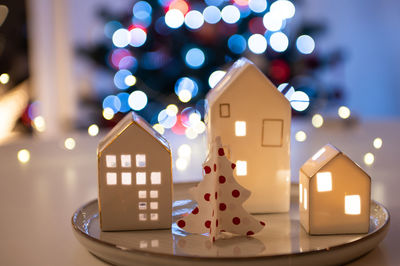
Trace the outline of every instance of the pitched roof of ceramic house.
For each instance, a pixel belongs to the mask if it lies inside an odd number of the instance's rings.
[[[245,58],[240,58],[230,67],[224,77],[217,83],[215,87],[208,92],[206,98],[209,105],[217,101],[220,96],[231,87],[229,86],[234,83],[236,79],[240,78],[242,73],[248,68],[252,68],[256,70],[259,74],[260,79],[264,82],[266,86],[272,87],[277,93],[278,97],[281,97],[287,101],[286,97],[276,89],[276,88],[268,78],[249,60]]]
[[[133,111],[129,113],[115,125],[99,143],[98,148],[98,154],[99,154],[116,139],[122,133],[129,127],[134,124],[134,125],[138,126],[142,129],[148,133],[158,142],[163,146],[170,152],[170,147],[166,139],[164,138],[154,129],[141,117]]]

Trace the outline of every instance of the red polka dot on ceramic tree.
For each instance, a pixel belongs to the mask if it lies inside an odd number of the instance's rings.
[[[209,220],[208,219],[205,223],[205,227],[208,228],[210,228],[211,224],[211,221]]]
[[[224,154],[224,149],[223,148],[219,148],[218,151],[218,155],[220,156],[224,156],[225,152]]]
[[[204,196],[204,198],[206,201],[210,201],[210,193],[206,193]]]
[[[184,220],[179,220],[177,223],[178,227],[183,228],[184,228],[186,224]]]
[[[232,191],[232,196],[236,198],[238,198],[240,196],[240,192],[239,191],[235,189],[235,190]]]
[[[211,172],[211,168],[209,166],[205,166],[204,169],[205,173],[208,174]]]
[[[199,209],[197,206],[196,208],[192,210],[192,214],[196,214],[195,215],[199,213]]]
[[[226,178],[223,176],[219,176],[219,182],[220,184],[224,184],[226,182]]]
[[[221,211],[225,211],[226,209],[226,204],[224,203],[220,203],[219,206],[219,208]]]
[[[235,217],[232,219],[232,223],[236,225],[240,224],[240,218],[239,217]]]

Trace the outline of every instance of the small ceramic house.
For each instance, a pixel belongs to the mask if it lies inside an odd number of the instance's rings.
[[[208,110],[206,118],[209,141],[214,140],[217,136],[221,137],[226,156],[236,164],[235,174],[239,183],[252,192],[251,196],[243,205],[247,211],[254,213],[277,212],[285,212],[289,211],[290,193],[290,137],[291,107],[289,102],[285,97],[253,63],[243,58],[236,61],[221,81],[207,94]]]
[[[171,228],[172,218],[172,168],[171,153],[168,142],[160,135],[142,118],[133,112],[124,117],[102,140],[99,144],[97,152],[98,156],[98,173],[99,195],[100,224],[103,231]]]
[[[328,144],[321,149],[300,168],[299,193],[299,201],[300,221],[305,230],[310,234],[336,234],[367,233],[369,228],[370,202],[370,193],[371,181],[369,176],[354,162],[335,147]]]

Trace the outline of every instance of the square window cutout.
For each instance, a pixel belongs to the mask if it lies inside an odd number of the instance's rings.
[[[161,184],[161,172],[151,172],[151,184]]]
[[[147,220],[147,216],[146,213],[139,213],[139,220],[142,221],[146,221]]]
[[[235,135],[238,136],[246,136],[246,122],[244,121],[236,121],[235,124]]]
[[[230,104],[224,103],[225,104],[220,104],[220,117],[222,118],[226,118],[230,117]]]
[[[345,198],[345,214],[350,215],[359,215],[361,212],[361,200],[360,195],[346,195]]]
[[[107,173],[106,174],[106,179],[107,185],[116,185],[117,183],[117,175],[118,174],[109,172]]]
[[[139,185],[145,185],[146,183],[146,173],[144,172],[137,172],[136,175],[136,184]]]
[[[158,220],[158,213],[152,213],[150,214],[150,218],[153,222],[154,221]]]
[[[144,154],[136,154],[136,167],[146,167],[146,155]]]
[[[121,155],[121,166],[127,168],[131,167],[131,155],[129,154],[125,154],[127,155]]]
[[[146,210],[147,208],[147,202],[139,202],[138,205],[139,210]]]
[[[121,176],[122,182],[121,181],[122,185],[131,185],[132,181],[132,177],[130,172],[122,172]]]
[[[150,198],[158,198],[158,190],[151,190],[150,193]]]
[[[331,172],[320,172],[316,174],[317,180],[317,191],[320,192],[325,192],[332,191],[332,176]]]
[[[115,168],[117,164],[116,163],[116,155],[106,155],[106,166],[109,168]]]
[[[150,209],[158,209],[158,202],[150,202]]]
[[[157,239],[153,239],[155,240],[151,240],[151,247],[159,247],[159,240]]]
[[[247,174],[247,161],[242,161],[238,160],[236,163],[236,172],[237,176],[246,176]]]
[[[142,248],[147,248],[148,246],[148,242],[145,240],[140,240],[139,247]]]
[[[147,194],[146,190],[141,190],[139,191],[138,192],[138,198],[143,198],[141,199],[146,198],[147,198]]]

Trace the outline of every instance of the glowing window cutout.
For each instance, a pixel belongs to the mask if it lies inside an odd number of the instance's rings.
[[[299,200],[300,204],[303,202],[302,191],[303,193],[302,184],[299,184]]]
[[[159,247],[159,240],[157,239],[153,240],[151,240],[151,247]]]
[[[148,246],[148,242],[145,240],[141,240],[139,244],[139,247],[142,248],[147,248]]]
[[[235,124],[235,135],[238,136],[246,136],[246,122],[244,121],[236,121]]]
[[[139,221],[146,221],[147,220],[147,216],[146,213],[139,213]]]
[[[331,172],[319,172],[321,173],[317,173],[317,191],[319,192],[323,192],[332,191],[332,176]]]
[[[161,172],[151,172],[151,184],[161,184]]]
[[[247,161],[236,161],[236,172],[237,176],[246,176],[247,174]]]
[[[142,198],[147,198],[147,191],[145,190],[141,190],[139,191],[138,192],[138,198],[144,199]]]
[[[312,156],[312,160],[314,160],[314,161],[318,159],[326,150],[327,149],[324,148],[320,149],[317,153]]]
[[[116,173],[108,172],[106,173],[107,185],[116,185],[117,183],[117,175]]]
[[[146,173],[144,172],[137,172],[136,175],[136,184],[139,185],[145,185],[146,183]]]
[[[131,167],[131,155],[127,154],[128,155],[121,155],[121,166],[127,168]]]
[[[150,193],[150,198],[158,198],[158,190],[151,190]]]
[[[139,202],[138,205],[139,210],[146,210],[147,208],[147,202]]]
[[[116,155],[106,155],[106,166],[109,168],[115,168],[117,164],[116,163]]]
[[[136,157],[136,167],[146,167],[146,155],[144,154],[137,154]]]
[[[158,209],[158,202],[150,202],[150,209],[154,209],[152,210]]]
[[[151,213],[150,216],[150,220],[154,221],[158,220],[158,213]]]
[[[308,206],[307,199],[307,190],[308,189],[304,188],[304,208],[306,211]]]
[[[345,198],[345,214],[352,215],[359,215],[361,212],[361,200],[360,195],[346,195]]]
[[[130,172],[122,172],[121,177],[122,180],[121,180],[122,185],[131,185],[132,181],[132,177]]]

